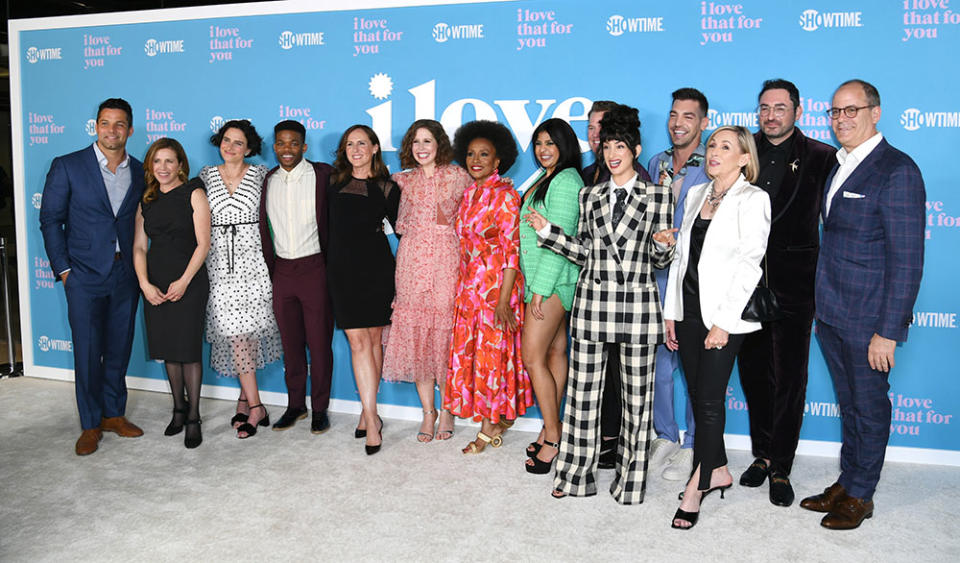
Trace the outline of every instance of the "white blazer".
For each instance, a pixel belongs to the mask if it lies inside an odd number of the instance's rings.
[[[761,277],[761,262],[765,254],[771,221],[769,195],[757,186],[749,184],[741,174],[721,201],[707,230],[698,266],[700,307],[703,321],[707,329],[717,326],[731,334],[749,333],[760,329],[762,324],[741,320],[742,313]],[[705,203],[713,182],[692,187],[688,192],[682,225],[677,236],[677,251],[669,271],[664,307],[664,318],[678,321],[683,320],[683,283],[690,255],[690,235],[693,224]]]

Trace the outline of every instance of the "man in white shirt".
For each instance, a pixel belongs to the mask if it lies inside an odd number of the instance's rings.
[[[288,392],[288,407],[273,427],[275,431],[286,430],[306,416],[307,348],[310,352],[311,405],[313,410],[311,431],[316,434],[324,433],[330,426],[326,412],[329,402],[333,362],[331,346],[334,321],[327,288],[325,249],[327,242],[327,208],[326,193],[331,167],[324,163],[312,163],[303,158],[307,149],[304,126],[299,122],[288,120],[276,124],[274,149],[279,165],[270,171],[264,181],[260,207],[260,230],[264,256],[273,282],[273,305],[281,336],[284,354],[285,381]]]
[[[837,481],[822,493],[802,500],[801,507],[826,514],[820,525],[830,529],[853,529],[874,514],[873,496],[883,464],[891,420],[888,377],[893,366],[897,342],[905,342],[922,274],[925,219],[925,189],[920,170],[909,156],[889,145],[876,128],[881,115],[880,98],[876,88],[863,80],[849,80],[836,90],[829,114],[836,137],[842,148],[837,154],[838,165],[826,182],[826,196],[822,207],[823,233],[816,275],[816,333],[834,384],[841,413],[842,430],[841,473]]]

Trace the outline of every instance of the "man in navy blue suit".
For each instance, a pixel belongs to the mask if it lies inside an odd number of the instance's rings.
[[[125,437],[138,437],[144,432],[124,417],[127,394],[125,378],[131,350],[139,292],[132,259],[135,214],[144,189],[144,175],[142,163],[125,153],[126,141],[133,131],[131,106],[124,99],[112,98],[100,103],[96,121],[97,140],[89,147],[54,159],[46,178],[39,217],[46,252],[55,275],[64,285],[73,340],[76,398],[83,431],[74,448],[78,456],[96,452],[104,430]]]
[[[837,481],[822,493],[802,500],[801,507],[826,514],[820,524],[829,529],[854,529],[874,514],[873,496],[883,464],[891,420],[888,377],[893,366],[897,342],[905,342],[922,275],[924,244],[925,187],[920,171],[911,158],[888,144],[876,127],[881,115],[880,98],[875,86],[861,80],[849,80],[836,89],[829,112],[835,135],[842,149],[837,153],[838,164],[826,181],[822,211],[823,233],[816,275],[816,335],[833,380],[841,412],[842,430],[841,473]]]

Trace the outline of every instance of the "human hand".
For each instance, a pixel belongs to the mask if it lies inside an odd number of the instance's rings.
[[[534,294],[531,300],[530,306],[532,315],[538,320],[544,320],[544,315],[541,306],[542,306],[543,296],[538,294]]]
[[[524,216],[524,220],[536,231],[540,230],[548,224],[548,222],[537,210],[530,209],[527,215]]]
[[[896,341],[881,336],[875,333],[871,339],[868,348],[868,359],[871,369],[887,373],[894,367],[894,357],[896,345]]]
[[[513,332],[517,329],[518,324],[513,311],[510,307],[508,303],[498,303],[495,309],[495,316],[498,322],[507,329],[508,332]]]
[[[723,348],[728,343],[729,333],[726,331],[716,326],[713,326],[705,339],[704,344],[705,349],[710,350],[710,349],[719,350]]]
[[[676,239],[674,234],[680,230],[677,228],[672,228],[654,233],[652,236],[655,241],[668,246],[672,246],[676,243]]]
[[[665,319],[666,333],[666,340],[665,344],[669,350],[673,351],[677,351],[679,347],[675,329],[675,321],[670,319]]]
[[[182,278],[180,278],[169,284],[166,294],[166,298],[171,301],[175,302],[180,300],[184,294],[189,284],[190,283]]]
[[[167,296],[152,284],[147,283],[140,286],[146,300],[153,306],[158,306],[167,300]]]

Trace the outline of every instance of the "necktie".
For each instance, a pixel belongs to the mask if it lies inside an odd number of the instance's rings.
[[[613,208],[613,226],[616,227],[619,223],[623,216],[625,211],[625,202],[627,191],[623,188],[617,188],[614,192],[616,197],[616,201]]]

